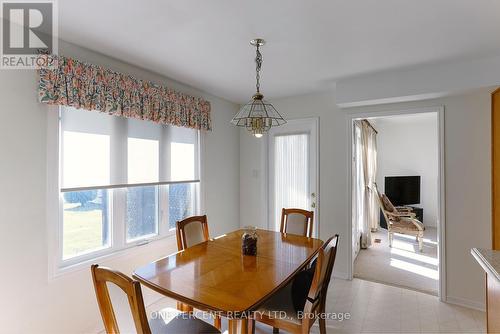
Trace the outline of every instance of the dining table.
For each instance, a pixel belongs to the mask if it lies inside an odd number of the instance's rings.
[[[228,318],[228,334],[245,334],[249,332],[251,314],[278,290],[288,284],[297,273],[305,268],[316,255],[324,242],[319,239],[272,231],[258,229],[257,255],[242,255],[242,236],[245,230],[241,229],[208,240],[140,267],[134,271],[133,276],[145,286],[161,294],[198,309]]]

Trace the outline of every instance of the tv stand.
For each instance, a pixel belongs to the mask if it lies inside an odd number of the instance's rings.
[[[412,212],[416,214],[416,219],[423,223],[423,208],[420,207],[407,205],[406,207],[408,207],[412,208]],[[387,224],[385,220],[385,218],[381,210],[380,211],[380,227],[386,229],[387,229]]]

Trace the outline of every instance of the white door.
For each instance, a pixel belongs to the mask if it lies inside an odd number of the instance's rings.
[[[268,150],[269,154],[269,191],[268,196],[269,210],[268,229],[279,231],[280,225],[282,208],[298,208],[314,212],[314,222],[313,235],[317,237],[319,230],[319,215],[318,206],[319,202],[318,189],[318,119],[308,119],[289,120],[286,124],[269,130]]]

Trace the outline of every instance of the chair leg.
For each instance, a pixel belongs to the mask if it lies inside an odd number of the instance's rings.
[[[216,315],[215,314],[214,321],[214,327],[215,327],[220,330],[221,330],[221,320],[220,316]]]
[[[319,320],[319,326],[320,334],[327,334],[326,327],[326,321],[325,319],[321,317]]]
[[[277,328],[273,327],[273,334],[278,334],[279,332],[279,328]]]
[[[421,253],[423,250],[423,236],[419,236],[418,238],[419,250]]]
[[[393,241],[393,234],[392,232],[388,232],[389,246],[390,247],[392,247]]]
[[[248,333],[251,334],[255,334],[255,319],[249,319],[248,322]]]
[[[181,302],[177,302],[177,309],[182,312],[193,312],[193,307],[192,307],[189,305],[185,304]]]

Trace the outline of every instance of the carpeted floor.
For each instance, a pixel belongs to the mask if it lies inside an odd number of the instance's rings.
[[[428,227],[424,233],[424,243],[423,252],[418,252],[418,245],[414,237],[404,235],[394,234],[393,248],[389,248],[387,232],[385,229],[381,229],[377,232],[372,234],[372,245],[369,249],[361,249],[354,263],[354,276],[359,278],[408,288],[437,295],[438,289],[437,229]],[[380,243],[376,243],[374,239],[380,239]]]

